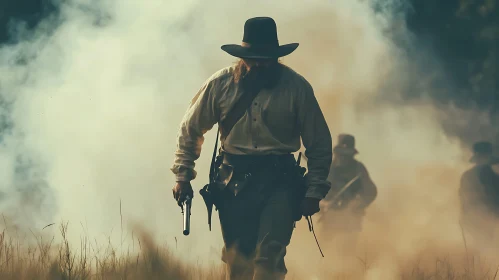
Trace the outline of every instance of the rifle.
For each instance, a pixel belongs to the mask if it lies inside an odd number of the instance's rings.
[[[338,208],[342,207],[342,202],[340,199],[341,195],[355,182],[360,178],[360,173],[357,175],[341,188],[336,195],[332,198],[331,203],[332,207],[334,208]]]
[[[188,195],[182,205],[183,223],[183,234],[187,236],[190,232],[190,218],[191,212],[192,198],[189,196]]]

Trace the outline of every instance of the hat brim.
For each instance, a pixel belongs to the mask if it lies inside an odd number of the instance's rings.
[[[490,156],[489,163],[492,164],[498,164],[499,162],[499,157],[495,156]],[[473,163],[477,163],[478,161],[479,155],[475,154],[470,158],[469,162]]]
[[[290,44],[282,45],[274,49],[268,50],[257,50],[239,45],[235,44],[229,44],[221,46],[221,49],[231,55],[239,58],[260,59],[266,59],[277,58],[289,55],[299,46],[299,43],[292,43]]]
[[[333,153],[344,155],[354,155],[360,153],[354,148],[349,148],[338,146],[337,146],[333,148]]]

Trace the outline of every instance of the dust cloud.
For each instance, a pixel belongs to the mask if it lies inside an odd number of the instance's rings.
[[[429,101],[398,106],[380,101],[407,89],[404,82],[417,76],[424,80],[425,72],[407,72],[407,59],[403,48],[397,45],[393,36],[411,38],[403,25],[403,5],[397,1],[306,1],[292,4],[288,1],[252,1],[68,0],[59,3],[59,13],[47,19],[34,31],[19,32],[19,43],[0,48],[0,91],[9,124],[1,149],[2,185],[6,198],[0,204],[3,212],[10,216],[17,227],[41,229],[44,225],[65,220],[70,221],[70,238],[77,243],[83,233],[105,243],[109,239],[116,244],[133,236],[130,225],[138,223],[153,234],[156,241],[175,247],[179,256],[191,261],[205,259],[204,263],[218,262],[222,243],[215,212],[213,231],[208,233],[204,205],[199,195],[194,198],[191,236],[181,236],[181,213],[170,195],[174,178],[169,169],[173,161],[178,125],[192,98],[207,76],[237,60],[220,50],[221,44],[241,42],[244,20],[254,16],[271,16],[277,21],[280,44],[299,42],[300,48],[282,61],[302,74],[312,83],[333,135],[344,132],[356,135],[360,161],[364,162],[379,189],[378,198],[369,210],[361,240],[382,260],[366,274],[372,279],[391,279],[400,263],[415,256],[425,244],[437,244],[444,249],[463,246],[457,222],[457,191],[460,173],[466,169],[468,153],[462,149],[458,141],[447,137],[436,120],[439,112]],[[326,259],[322,260],[303,220],[298,225],[288,256],[290,271],[300,273],[301,268],[316,269],[322,261],[336,270],[334,251],[325,251]],[[17,195],[19,182],[14,176],[19,154],[26,158],[31,169],[30,179],[43,181],[48,187],[33,187],[43,196],[37,199],[37,209]],[[207,182],[209,161],[216,134],[212,131],[206,134],[201,157],[197,162],[198,177],[192,184],[197,190]],[[44,229],[47,235],[55,233],[55,226]],[[15,209],[30,209],[19,216]]]

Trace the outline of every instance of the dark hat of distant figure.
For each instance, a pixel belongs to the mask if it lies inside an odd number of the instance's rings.
[[[221,46],[221,49],[231,55],[239,58],[260,59],[269,59],[282,57],[290,54],[298,47],[299,43],[294,43],[283,45],[279,45],[277,33],[277,29],[275,21],[269,17],[257,17],[248,19],[245,23],[242,45],[232,44],[228,44]]]
[[[492,156],[493,152],[493,147],[492,143],[485,141],[481,141],[473,144],[472,151],[473,149],[473,155],[470,160],[470,162],[476,162],[476,161],[478,157],[487,156]]]
[[[355,147],[355,137],[349,134],[339,134],[338,137],[337,145],[333,148],[333,153],[339,154],[342,155],[354,155],[358,153],[358,152]]]

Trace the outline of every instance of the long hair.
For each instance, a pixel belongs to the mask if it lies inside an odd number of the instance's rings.
[[[234,81],[235,83],[239,83],[243,76],[244,77],[246,75],[247,71],[247,69],[242,59],[240,59],[235,63],[233,75],[234,77]]]

